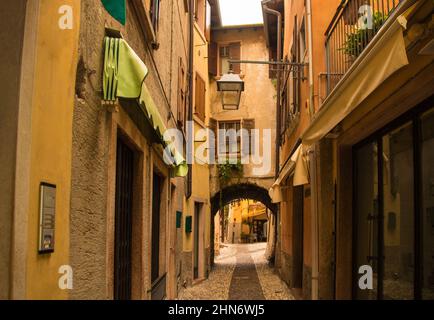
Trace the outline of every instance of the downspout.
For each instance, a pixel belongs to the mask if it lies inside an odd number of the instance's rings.
[[[276,114],[276,147],[275,178],[277,179],[279,174],[280,160],[280,134],[281,120],[280,113],[281,105],[280,107],[281,89],[281,70],[279,65],[277,72],[277,91]],[[280,12],[269,8],[265,5],[268,1],[262,3],[264,12],[272,15],[276,16],[278,21],[277,26],[278,33],[277,34],[277,62],[281,62],[282,58],[281,56],[282,40],[282,17]]]
[[[317,158],[316,154],[317,146],[315,145],[309,150],[310,172],[311,195],[312,221],[311,219],[312,240],[312,293],[311,291],[312,300],[318,300],[319,296],[319,244],[318,203],[318,193]]]
[[[194,12],[195,0],[190,0],[189,5],[189,55],[188,72],[189,82],[188,99],[187,124],[186,128],[187,132],[187,140],[192,138],[194,127],[192,123],[193,119],[193,81],[194,65],[193,67],[194,59]],[[186,195],[187,199],[191,197],[192,193],[192,161],[187,161],[189,162],[188,166],[187,185]],[[190,147],[189,141],[187,141],[187,153],[186,158],[191,160],[192,157],[187,154],[193,151],[188,149],[189,145]]]
[[[307,0],[306,3],[306,7],[308,35],[308,48],[309,70],[309,107],[310,117],[311,119],[314,115],[315,111],[314,106],[314,87],[313,64],[313,46],[312,23],[312,14],[311,1],[313,0]]]
[[[275,155],[276,153],[275,166],[275,177],[277,180],[280,170],[280,132],[281,122],[280,111],[281,107],[280,103],[281,93],[281,70],[279,65],[277,72],[277,91],[276,114],[276,142],[275,149],[276,147]],[[266,4],[270,1],[263,1],[262,5],[264,13],[273,15],[277,17],[277,62],[281,62],[282,58],[281,56],[282,40],[282,16],[279,11],[268,8]],[[274,255],[276,256],[280,221],[279,216],[279,210],[277,210],[276,214],[275,225],[274,250]],[[276,264],[276,257],[275,260],[275,266]]]
[[[319,233],[318,216],[318,183],[317,178],[316,155],[316,147],[315,144],[309,152],[310,166],[311,170],[310,174],[311,176],[311,188],[312,226],[312,291],[311,295],[313,300],[318,300],[319,296],[319,252],[318,231]],[[312,0],[307,0],[306,3],[307,25],[308,31],[308,48],[309,70],[309,108],[310,118],[312,119],[315,113],[314,100],[314,86],[313,63],[313,45],[312,22]]]

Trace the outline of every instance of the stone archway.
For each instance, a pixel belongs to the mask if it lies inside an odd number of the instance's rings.
[[[223,207],[238,199],[250,199],[258,201],[262,203],[270,210],[272,214],[277,215],[278,206],[273,203],[269,195],[268,190],[255,184],[247,183],[240,183],[236,184],[230,185],[215,193],[211,198],[211,245],[210,260],[212,266],[214,263],[214,217],[219,211]]]
[[[250,199],[262,202],[274,215],[277,211],[277,205],[273,203],[271,199],[267,190],[257,185],[253,184],[245,183],[240,184],[236,184],[225,187],[221,192],[221,190],[211,197],[211,212],[213,217],[219,211],[221,205],[225,206],[238,199]],[[220,194],[222,191],[222,203],[220,203]]]

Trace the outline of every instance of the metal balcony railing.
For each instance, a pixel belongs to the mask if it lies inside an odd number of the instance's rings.
[[[327,87],[327,96],[331,93],[352,65],[359,57],[387,20],[402,0],[342,0],[331,23],[326,32],[326,53],[327,71],[326,75]]]

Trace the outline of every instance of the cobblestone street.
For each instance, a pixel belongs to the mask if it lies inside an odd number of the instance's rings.
[[[264,255],[266,247],[266,243],[258,243],[238,245],[226,244],[221,248],[220,255],[215,258],[215,265],[208,279],[190,288],[183,290],[178,298],[181,300],[288,300],[294,300],[294,298],[284,282],[274,273],[273,269],[269,267]]]

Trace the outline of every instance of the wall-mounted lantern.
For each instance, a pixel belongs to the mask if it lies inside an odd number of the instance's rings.
[[[229,73],[222,76],[220,80],[217,81],[218,92],[221,92],[222,101],[223,109],[226,110],[238,110],[240,104],[241,94],[244,90],[244,82],[239,75],[235,74],[230,70]]]

